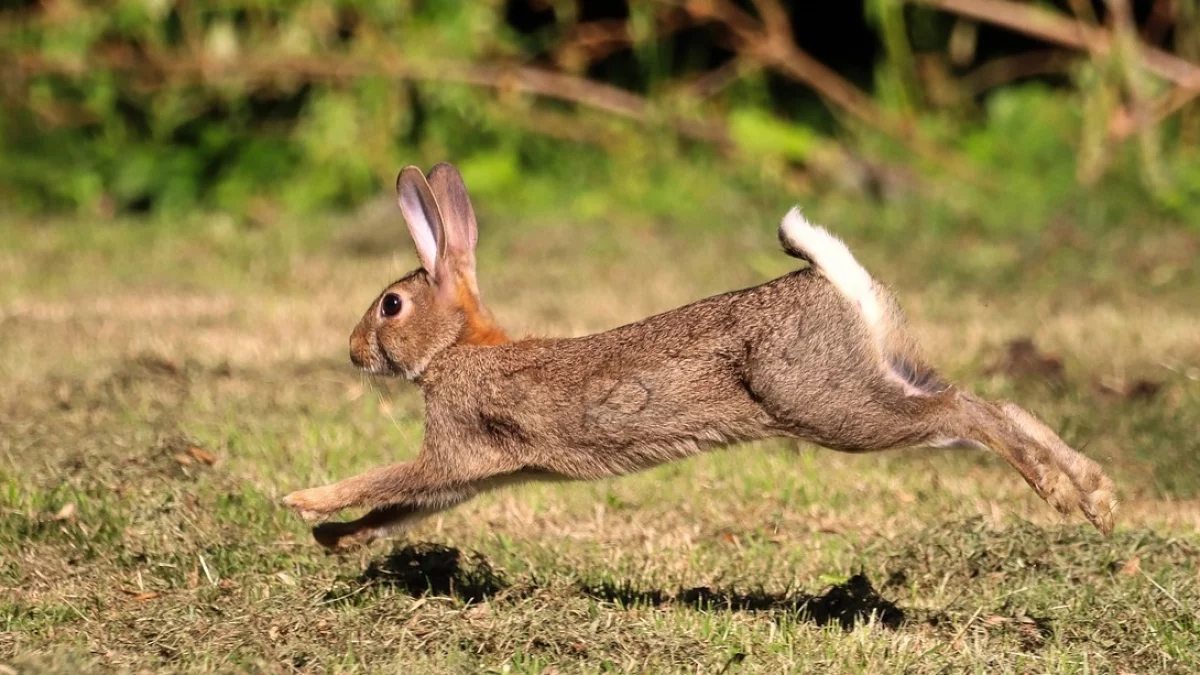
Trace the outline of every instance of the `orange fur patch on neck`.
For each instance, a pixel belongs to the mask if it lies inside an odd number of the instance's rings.
[[[466,324],[463,331],[458,340],[458,344],[485,346],[494,346],[513,342],[504,330],[496,324],[481,305],[466,281],[459,279],[456,285],[456,301],[466,316]]]

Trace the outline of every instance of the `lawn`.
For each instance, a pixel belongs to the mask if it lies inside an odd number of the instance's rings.
[[[395,207],[386,199],[353,215],[245,225],[220,215],[191,215],[168,222],[7,217],[0,223],[0,660],[0,672],[158,671],[169,672],[915,672],[1195,672],[1200,669],[1200,328],[1200,231],[1151,216],[1087,223],[1070,216],[1011,230],[983,227],[905,200],[886,206],[832,196],[809,205],[807,214],[843,236],[870,271],[895,288],[925,349],[949,377],[981,394],[1018,400],[1105,467],[1118,486],[1121,503],[1116,532],[1105,539],[1080,519],[1063,520],[994,455],[969,450],[917,450],[858,457],[789,442],[755,443],[623,479],[588,484],[536,485],[490,494],[389,541],[341,556],[323,554],[304,523],[277,503],[288,491],[332,481],[416,453],[421,439],[421,397],[407,383],[365,380],[347,361],[348,332],[382,286],[416,264]],[[759,283],[793,268],[774,238],[783,200],[719,195],[686,216],[649,216],[635,209],[544,208],[525,213],[481,198],[481,289],[500,320],[516,334],[565,335],[604,330],[713,293]]]

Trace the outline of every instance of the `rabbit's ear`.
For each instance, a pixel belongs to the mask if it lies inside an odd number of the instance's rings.
[[[410,165],[401,170],[397,178],[396,186],[398,203],[424,268],[435,280],[439,281],[440,271],[439,266],[443,266],[446,246],[445,229],[437,201],[424,175],[418,167]]]
[[[476,293],[475,260],[475,250],[478,239],[478,228],[472,205],[464,182],[458,170],[451,164],[443,162],[434,166],[428,174],[429,183],[443,217],[446,237],[445,253],[451,266],[469,282],[472,291]]]

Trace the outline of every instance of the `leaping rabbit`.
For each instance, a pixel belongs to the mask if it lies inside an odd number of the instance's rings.
[[[425,175],[415,166],[404,167],[397,179],[398,202],[423,266],[388,286],[372,304],[350,337],[350,361],[368,373],[403,377],[418,384],[425,397],[425,436],[419,456],[331,484],[290,493],[283,502],[309,520],[323,520],[347,508],[372,509],[359,520],[321,524],[313,530],[317,541],[332,550],[357,545],[457,505],[491,488],[534,480],[589,480],[631,473],[730,444],[769,437],[793,437],[840,451],[859,452],[914,447],[966,447],[991,449],[1013,466],[1043,499],[1064,514],[1078,508],[1101,532],[1111,532],[1116,503],[1112,484],[1095,462],[1070,448],[1048,427],[1014,403],[985,401],[944,381],[919,355],[892,294],[867,273],[843,242],[793,209],[783,219],[778,234],[786,254],[807,261],[809,266],[759,286],[712,297],[603,333],[578,338],[510,340],[481,303],[476,274],[477,223],[465,185],[454,166],[442,162]]]

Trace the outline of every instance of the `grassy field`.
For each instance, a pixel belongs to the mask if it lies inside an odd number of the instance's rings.
[[[488,495],[400,537],[342,557],[324,555],[302,522],[277,504],[282,494],[414,455],[421,439],[421,401],[404,383],[364,381],[347,362],[347,334],[380,287],[415,264],[397,212],[383,203],[352,217],[247,227],[220,216],[194,216],[166,224],[5,218],[0,226],[0,665],[0,672],[158,671],[171,672],[915,672],[1186,673],[1200,668],[1200,232],[1152,217],[1085,223],[1069,217],[1006,232],[961,222],[912,202],[881,207],[830,197],[806,212],[845,237],[871,271],[895,287],[926,350],[950,377],[982,394],[1019,400],[1106,467],[1123,499],[1116,533],[1104,539],[1079,520],[1063,521],[995,456],[954,449],[851,456],[791,443],[758,443],[611,482],[529,487]],[[574,210],[509,213],[482,201],[481,284],[498,317],[518,334],[577,334],[609,328],[708,294],[765,281],[792,268],[774,240],[783,201],[720,195],[677,219]]]

